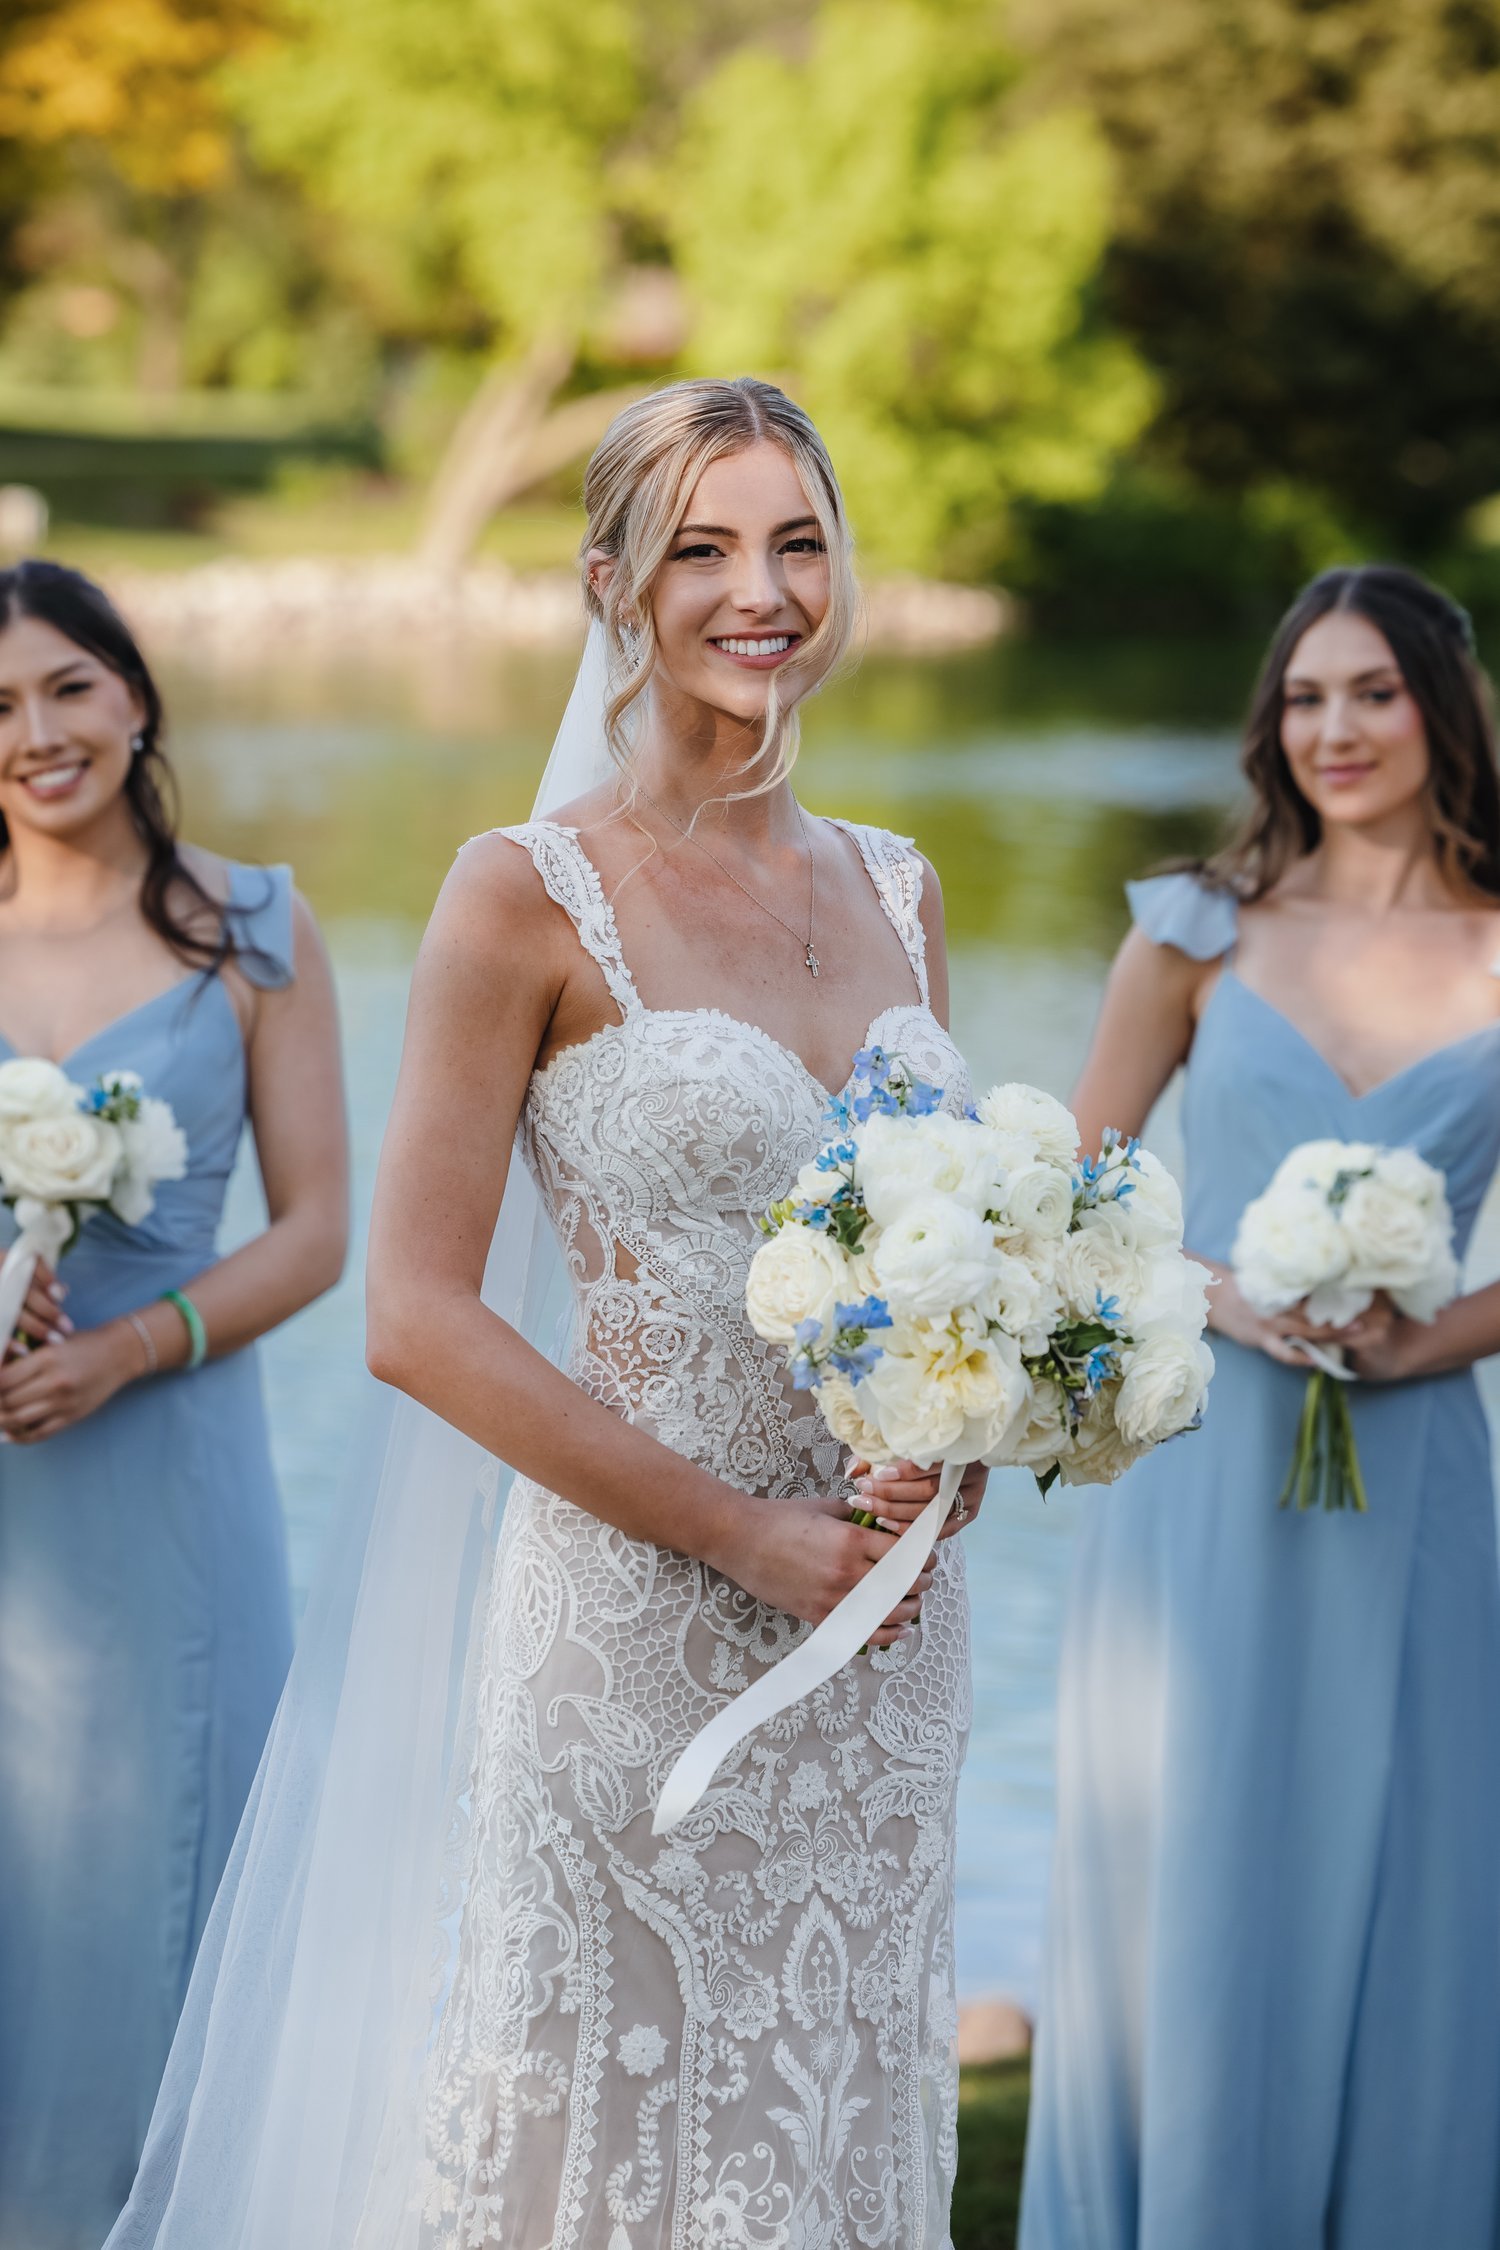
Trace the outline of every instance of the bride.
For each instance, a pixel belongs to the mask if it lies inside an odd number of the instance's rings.
[[[686,1821],[653,1839],[653,1800],[675,1757],[712,1714],[823,1617],[890,1546],[889,1532],[857,1525],[835,1442],[742,1313],[758,1218],[816,1150],[826,1103],[877,1041],[963,1106],[968,1078],[942,1024],[947,991],[937,883],[912,847],[885,832],[804,814],[789,788],[798,706],[846,653],[857,611],[842,500],[823,445],[802,411],[766,383],[682,382],[625,410],[597,451],[586,480],[589,647],[536,820],[469,843],[444,888],[421,952],[371,1234],[368,1353],[374,1374],[404,1394],[362,1521],[342,1525],[200,1964],[135,2190],[110,2250],[728,2250],[946,2250],[955,2147],[952,1823],[970,1703],[966,1603],[958,1546],[948,1540],[861,1659],[748,1739]],[[533,1189],[562,1253],[573,1317],[565,1367],[552,1364]],[[936,1489],[908,1464],[874,1479],[854,1462],[854,1492],[899,1530]],[[975,1514],[983,1477],[970,1476],[947,1531]],[[498,1461],[516,1471],[497,1533]]]

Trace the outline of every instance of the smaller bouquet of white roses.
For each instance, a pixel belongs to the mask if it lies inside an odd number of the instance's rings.
[[[1407,1318],[1429,1323],[1456,1292],[1459,1277],[1444,1176],[1409,1149],[1323,1139],[1298,1145],[1283,1161],[1265,1190],[1242,1213],[1231,1257],[1236,1280],[1248,1303],[1265,1317],[1301,1304],[1312,1324],[1342,1328],[1368,1309],[1377,1291],[1384,1291]],[[1304,1342],[1301,1347],[1313,1364],[1281,1505],[1367,1508],[1367,1499],[1344,1385],[1352,1379],[1338,1352]]]
[[[0,1063],[0,1201],[12,1207],[19,1233],[0,1265],[0,1359],[4,1358],[38,1261],[55,1262],[76,1240],[80,1229],[95,1212],[108,1207],[126,1226],[137,1226],[151,1213],[157,1183],[185,1175],[187,1144],[168,1104],[145,1094],[138,1074],[124,1070],[103,1073],[91,1089],[78,1085],[58,1066],[42,1059],[18,1058]]]

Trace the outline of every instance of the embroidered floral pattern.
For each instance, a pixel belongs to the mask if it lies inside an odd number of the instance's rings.
[[[917,1635],[845,1672],[750,1739],[689,1820],[665,1840],[649,1835],[659,1782],[693,1731],[807,1630],[686,1556],[636,1542],[522,1479],[509,1502],[486,1620],[457,1964],[430,2060],[422,2196],[423,2250],[947,2250],[956,2111],[951,1924],[953,1802],[969,1718],[968,1626],[959,1541],[945,1543]],[[514,831],[604,974],[622,1017],[534,1077],[519,1139],[561,1239],[577,1302],[573,1377],[594,1396],[745,1492],[808,1497],[838,1488],[840,1449],[742,1315],[757,1218],[817,1148],[826,1090],[769,1035],[714,1011],[647,1011],[636,997],[599,879],[572,832],[539,823]],[[869,1029],[961,1107],[970,1094],[961,1060],[926,1008],[918,861],[898,838],[850,829],[912,964],[919,999],[886,1011]]]

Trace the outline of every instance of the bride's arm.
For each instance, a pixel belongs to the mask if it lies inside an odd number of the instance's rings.
[[[380,1164],[369,1248],[367,1358],[375,1376],[403,1390],[529,1477],[628,1534],[699,1557],[768,1603],[811,1621],[825,1616],[891,1544],[884,1534],[849,1523],[845,1504],[748,1498],[589,1398],[480,1300],[484,1269],[531,1070],[551,1024],[581,1033],[590,1003],[575,974],[571,936],[521,849],[497,837],[461,853],[435,909],[414,974],[401,1070]],[[876,1638],[889,1640],[914,1615],[919,1588]]]

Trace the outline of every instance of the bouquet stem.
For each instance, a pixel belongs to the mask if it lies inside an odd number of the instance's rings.
[[[1279,1504],[1285,1509],[1294,1499],[1300,1512],[1322,1505],[1329,1512],[1347,1507],[1367,1513],[1368,1503],[1345,1383],[1319,1369],[1309,1375],[1290,1466]]]

